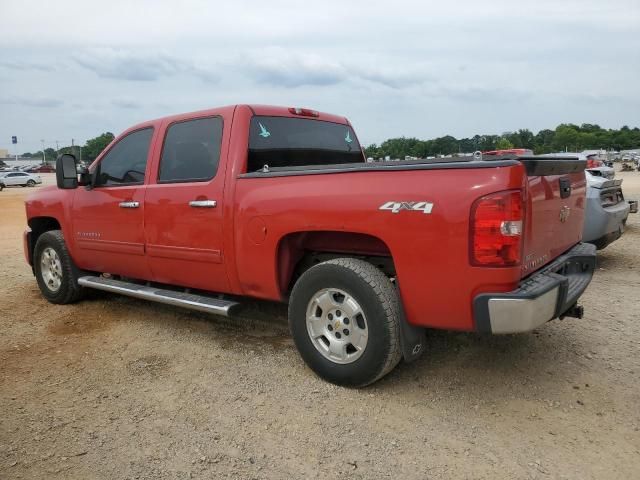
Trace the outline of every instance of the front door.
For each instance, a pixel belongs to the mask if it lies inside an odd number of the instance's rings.
[[[222,148],[223,122],[221,117],[214,116],[174,122],[164,126],[166,131],[155,180],[148,185],[145,200],[145,228],[147,256],[155,281],[206,290],[223,292],[228,291],[228,284],[223,258],[223,210],[224,162],[219,160],[226,156],[226,148]]]
[[[145,180],[153,129],[149,127],[134,131],[126,135],[113,145],[100,161],[93,172],[94,181],[91,190],[81,187],[75,190],[72,216],[74,241],[76,245],[74,259],[80,268],[94,271],[103,272],[144,279],[150,278],[150,271],[145,257],[144,234],[144,212]]]

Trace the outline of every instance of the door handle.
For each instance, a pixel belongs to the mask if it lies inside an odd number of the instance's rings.
[[[122,208],[138,208],[140,204],[139,202],[135,201],[124,201],[119,203],[119,207]]]
[[[218,203],[214,200],[193,200],[189,202],[189,206],[196,208],[215,208],[217,204]]]

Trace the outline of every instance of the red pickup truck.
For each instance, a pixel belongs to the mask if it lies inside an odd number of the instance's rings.
[[[88,287],[224,315],[233,315],[242,305],[242,296],[289,303],[290,330],[301,356],[318,375],[339,385],[358,386],[370,384],[392,370],[400,360],[413,361],[425,348],[425,327],[498,334],[530,331],[555,318],[583,314],[577,300],[591,280],[596,259],[593,246],[580,243],[585,202],[585,163],[577,159],[519,156],[466,157],[404,162],[367,163],[348,119],[301,108],[238,105],[167,117],[135,125],[115,139],[87,170],[76,171],[75,158],[66,154],[57,159],[57,185],[31,194],[26,203],[28,226],[24,236],[25,254],[43,294],[50,302],[64,304],[77,301]]]

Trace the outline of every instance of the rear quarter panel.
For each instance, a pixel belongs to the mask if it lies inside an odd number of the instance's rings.
[[[469,330],[474,328],[471,307],[473,297],[480,292],[512,290],[520,277],[520,267],[500,268],[478,268],[469,265],[469,216],[471,204],[481,196],[504,189],[524,188],[525,175],[522,165],[490,168],[341,173],[263,178],[238,178],[235,188],[235,254],[240,293],[279,301],[287,294],[279,289],[277,258],[279,243],[289,233],[304,231],[332,231],[362,233],[377,237],[386,244],[394,260],[403,304],[409,321],[414,324],[447,329]],[[393,213],[378,208],[389,201],[427,201],[435,204],[430,215],[419,211],[404,211]],[[265,234],[256,236],[256,228]]]

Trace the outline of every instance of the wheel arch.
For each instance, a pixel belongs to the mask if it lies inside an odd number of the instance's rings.
[[[33,258],[35,246],[38,239],[44,232],[55,230],[62,230],[61,224],[57,218],[49,216],[40,216],[31,218],[27,221],[30,231],[27,235],[27,250],[29,263],[33,268]]]
[[[358,258],[366,261],[377,267],[390,277],[395,275],[395,266],[390,248],[385,241],[376,236],[364,233],[328,230],[318,231],[298,231],[288,233],[282,236],[278,242],[276,252],[276,271],[278,287],[281,293],[282,298],[286,298],[299,276],[314,265],[327,260],[343,257]]]

